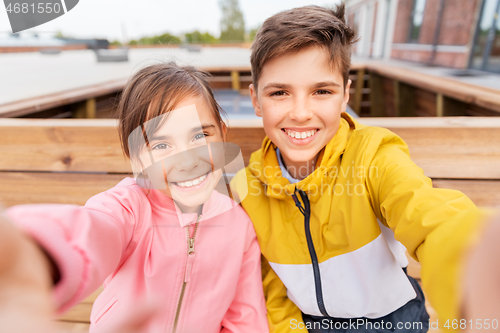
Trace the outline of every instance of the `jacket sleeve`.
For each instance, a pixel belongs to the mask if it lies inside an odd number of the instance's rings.
[[[245,248],[235,296],[222,322],[222,333],[241,333],[245,332],[250,333],[268,333],[269,329],[266,317],[266,310],[262,285],[261,274],[261,270],[260,249],[252,223],[245,213],[243,213],[248,221],[245,244]]]
[[[308,332],[303,322],[302,313],[298,307],[287,297],[287,290],[285,286],[266,260],[263,256],[262,273],[263,283],[269,322],[270,332],[274,333],[295,332]]]
[[[379,219],[394,231],[396,239],[405,245],[410,255],[421,263],[421,279],[426,295],[442,320],[460,319],[459,307],[461,300],[460,290],[463,261],[468,248],[479,234],[482,225],[481,212],[461,191],[433,188],[431,180],[423,174],[422,170],[411,161],[406,144],[399,137],[393,137],[391,141],[381,145],[373,158],[370,168],[377,168],[367,180],[368,189],[374,210]]]
[[[137,199],[130,195],[139,195],[132,190],[125,191],[125,187],[115,188],[92,197],[84,206],[53,204],[25,205],[14,206],[6,210],[5,214],[28,235],[35,239],[55,263],[59,271],[60,278],[54,288],[53,295],[56,308],[60,314],[86,297],[101,285],[107,276],[114,271],[132,248],[132,237],[137,227],[135,213],[139,209]]]

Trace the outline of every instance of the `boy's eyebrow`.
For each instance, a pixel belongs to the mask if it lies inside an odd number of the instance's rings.
[[[324,82],[319,82],[314,84],[313,87],[315,88],[319,88],[329,86],[336,86],[341,87],[341,85],[333,81],[322,81]]]
[[[322,81],[324,82],[319,82],[314,84],[313,87],[315,89],[328,86],[333,86],[342,87],[341,85],[333,81]],[[277,83],[269,83],[262,89],[264,90],[272,88],[285,89],[289,89],[291,86],[287,84]]]
[[[269,83],[262,89],[264,90],[272,88],[285,89],[291,88],[289,87],[291,86],[287,84],[277,83]]]

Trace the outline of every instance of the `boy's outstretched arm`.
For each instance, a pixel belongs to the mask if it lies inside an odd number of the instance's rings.
[[[298,332],[308,332],[304,325],[301,310],[287,297],[287,290],[285,286],[271,267],[266,259],[262,256],[262,272],[264,292],[268,314],[269,329],[271,333]]]
[[[466,267],[464,281],[464,294],[462,306],[462,313],[468,323],[466,332],[479,332],[483,329],[496,328],[500,319],[500,267],[498,264],[500,261],[500,243],[498,240],[500,237],[500,214],[488,223],[478,243],[470,252]]]
[[[447,320],[460,320],[461,283],[465,254],[481,230],[482,213],[463,193],[453,190],[432,188],[432,182],[414,162],[410,159],[407,146],[400,138],[393,136],[388,139],[386,135],[373,157],[371,165],[378,167],[378,176],[367,178],[367,184],[375,213],[380,220],[394,231],[396,239],[403,243],[412,257],[421,262],[421,276],[423,288],[431,303],[438,313],[441,327]]]
[[[0,215],[0,333],[18,332],[22,333],[41,332],[54,332],[50,322],[54,311],[51,294],[53,282],[50,271],[54,269],[52,262],[42,250],[32,239],[25,235],[16,227],[8,222],[6,218]]]

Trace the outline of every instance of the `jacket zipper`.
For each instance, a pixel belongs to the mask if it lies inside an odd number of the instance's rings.
[[[320,272],[319,265],[312,238],[310,228],[310,203],[307,194],[303,191],[295,188],[295,192],[300,194],[301,197],[304,204],[304,208],[294,192],[292,195],[293,200],[300,211],[304,216],[304,221],[305,231],[308,247],[309,253],[311,258],[313,271],[314,275],[316,296],[317,302],[319,309],[323,316],[330,317],[326,310],[324,303],[322,292],[322,288]]]
[[[187,284],[190,280],[191,271],[195,256],[194,245],[195,238],[199,222],[202,216],[200,215],[195,225],[192,238],[190,237],[189,226],[186,227],[186,230],[188,246],[187,258],[184,277],[177,307],[173,326],[172,333],[176,333],[180,313],[181,307],[185,292]]]

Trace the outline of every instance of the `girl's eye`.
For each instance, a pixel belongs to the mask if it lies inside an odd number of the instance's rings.
[[[160,150],[167,149],[169,146],[167,144],[161,143],[163,144],[158,144],[153,147],[152,150]]]
[[[208,136],[208,133],[198,133],[200,134],[196,134],[193,139],[193,141],[199,140],[204,138]]]
[[[286,93],[283,91],[278,91],[271,93],[270,96],[284,96]]]

